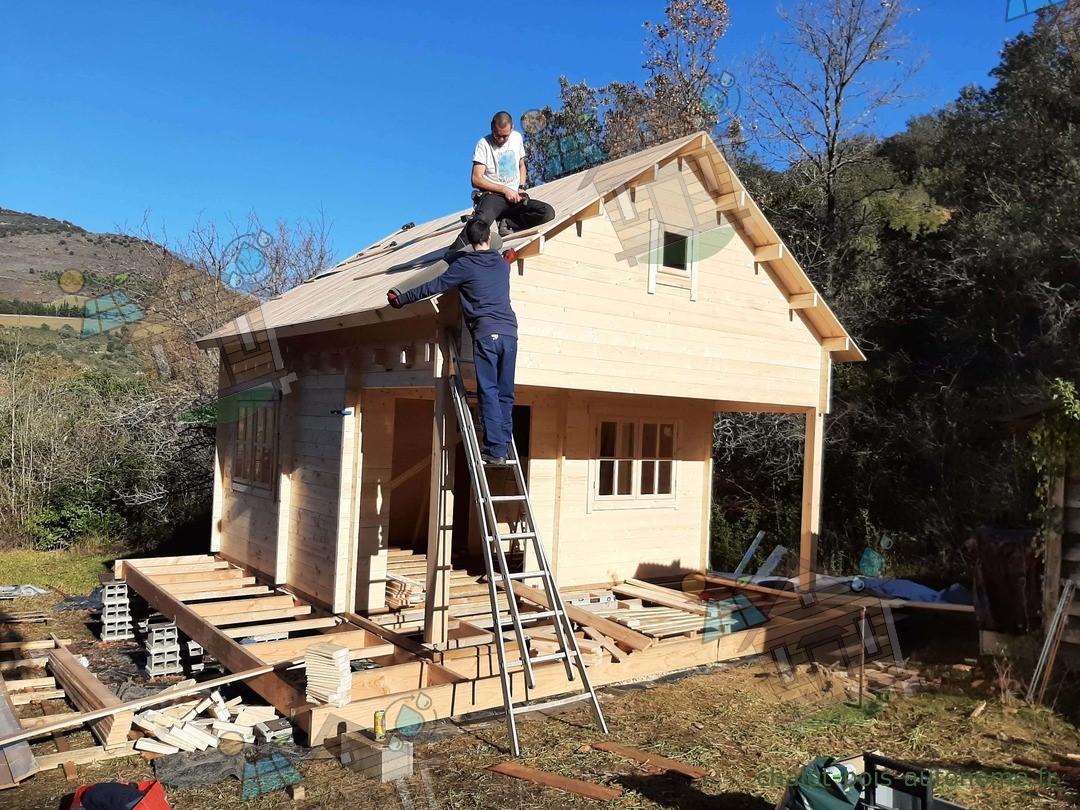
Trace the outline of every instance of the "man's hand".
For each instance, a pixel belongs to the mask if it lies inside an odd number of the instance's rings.
[[[388,304],[393,308],[399,309],[404,305],[398,300],[401,293],[396,288],[392,288],[387,293]]]
[[[521,201],[521,195],[516,191],[508,187],[504,187],[503,195],[509,203],[516,204]]]

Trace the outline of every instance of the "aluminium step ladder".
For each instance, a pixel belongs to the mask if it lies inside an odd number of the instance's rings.
[[[460,371],[461,364],[472,364],[473,360],[459,358],[460,347],[455,335],[448,331],[448,344],[452,368],[449,387],[466,454],[476,512],[480,522],[492,618],[492,631],[495,638],[512,757],[521,755],[515,718],[520,714],[588,700],[601,733],[608,734],[608,728],[582,658],[578,642],[551,570],[547,554],[538,532],[516,445],[512,437],[508,448],[507,465],[495,467],[483,463],[475,422],[467,400],[477,395],[466,390]],[[534,665],[562,661],[568,680],[572,682],[579,676],[584,691],[571,697],[527,704],[527,690],[536,687]],[[531,656],[525,625],[552,619],[558,652]],[[511,573],[504,543],[523,543],[527,568],[529,559],[528,548],[532,544],[536,569]],[[530,579],[540,580],[541,588],[537,601],[524,594],[520,597],[544,609],[537,611],[520,611],[514,585]],[[515,532],[500,532],[496,506],[504,503],[516,503],[521,507]],[[512,494],[493,495],[487,473],[491,469],[510,470],[515,488]],[[517,706],[512,690],[512,673],[521,670],[527,686],[525,696],[517,696]],[[520,657],[509,661],[503,631],[512,627]],[[505,619],[500,613],[498,599],[500,588],[505,592],[509,616]]]

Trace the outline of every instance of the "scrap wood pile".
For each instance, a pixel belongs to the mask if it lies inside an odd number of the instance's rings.
[[[386,599],[387,607],[395,611],[409,608],[424,604],[425,589],[423,584],[411,578],[388,572],[386,584]]]
[[[155,754],[169,754],[217,748],[222,741],[229,740],[244,744],[256,742],[256,728],[277,719],[278,715],[273,707],[266,706],[244,705],[239,697],[226,701],[216,689],[208,696],[186,701],[163,709],[148,709],[135,715],[132,723],[146,735],[135,741],[134,749]]]

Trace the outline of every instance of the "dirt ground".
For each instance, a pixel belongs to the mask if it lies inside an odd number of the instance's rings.
[[[656,682],[604,689],[602,703],[611,731],[609,739],[708,769],[711,775],[695,782],[658,773],[588,745],[601,739],[583,708],[553,717],[525,718],[521,726],[523,764],[624,790],[622,797],[607,804],[613,808],[745,808],[760,810],[773,807],[783,792],[782,775],[796,770],[817,754],[846,755],[875,748],[892,757],[943,770],[943,775],[967,772],[1031,771],[1012,764],[1015,756],[1052,763],[1056,753],[1080,751],[1080,731],[1044,707],[1009,707],[971,682],[971,671],[937,668],[942,684],[929,693],[868,700],[863,707],[837,702],[818,690],[787,700],[772,666],[755,664],[712,668]],[[327,759],[300,763],[307,799],[294,804],[281,793],[242,803],[238,781],[168,792],[179,810],[372,807],[385,808],[565,808],[603,804],[490,772],[486,767],[505,760],[507,733],[501,718],[493,717],[469,724],[431,723],[418,734],[414,777],[380,786]],[[978,787],[969,780],[964,788],[942,784],[936,793],[972,808],[1072,808],[1080,802],[1076,786]],[[19,787],[0,793],[0,808],[53,808],[75,786],[58,771],[38,774]],[[78,769],[81,782],[150,778],[152,766],[135,757]],[[989,706],[974,719],[970,716],[983,699]],[[815,682],[804,674],[801,683]]]
[[[1037,784],[1037,771],[1014,764],[1014,757],[1050,764],[1066,753],[1080,752],[1080,730],[1059,713],[1000,695],[1001,667],[973,659],[972,628],[961,621],[932,616],[908,627],[907,663],[930,686],[926,693],[869,697],[862,708],[843,700],[826,675],[801,674],[792,687],[784,687],[773,665],[759,662],[699,669],[654,681],[604,689],[600,695],[610,729],[608,740],[706,768],[711,775],[693,782],[657,772],[589,746],[601,738],[584,708],[552,716],[526,716],[519,725],[524,765],[621,789],[624,795],[608,804],[612,808],[691,808],[768,810],[782,796],[784,778],[818,755],[847,756],[869,750],[942,772],[934,793],[971,808],[1072,808],[1080,805],[1080,784]],[[282,793],[242,802],[239,781],[168,791],[177,810],[375,807],[408,810],[495,808],[561,809],[605,804],[486,771],[487,766],[508,760],[506,727],[500,716],[487,716],[455,723],[430,717],[417,734],[414,777],[385,785],[368,780],[328,758],[301,762],[306,798],[294,804]],[[45,610],[53,617],[49,624],[0,624],[2,640],[72,638],[72,652],[87,655],[105,682],[137,673],[137,647],[95,642],[96,626],[86,612],[51,612],[58,595],[6,602],[3,611]],[[0,809],[41,810],[59,807],[61,799],[79,784],[153,778],[153,766],[138,757],[78,768],[79,782],[66,782],[60,769],[39,773],[16,788],[0,792]],[[1031,777],[1028,786],[980,787],[969,777],[958,787],[956,774],[1021,772]],[[95,743],[87,731],[65,734],[74,749]],[[52,753],[54,744],[46,739],[33,746],[36,753]],[[19,707],[21,717],[40,716],[40,706]],[[61,701],[51,701],[58,711],[70,711]],[[983,700],[987,708],[972,717]]]

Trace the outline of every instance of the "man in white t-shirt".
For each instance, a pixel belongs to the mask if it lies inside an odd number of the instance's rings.
[[[471,180],[476,206],[474,217],[482,220],[491,226],[498,221],[501,235],[517,230],[532,228],[552,220],[556,214],[551,205],[530,198],[526,193],[526,173],[524,144],[521,134],[513,129],[513,120],[508,112],[502,111],[494,116],[491,123],[491,133],[479,140],[474,150]],[[468,242],[463,230],[451,247],[451,251],[464,249]]]

